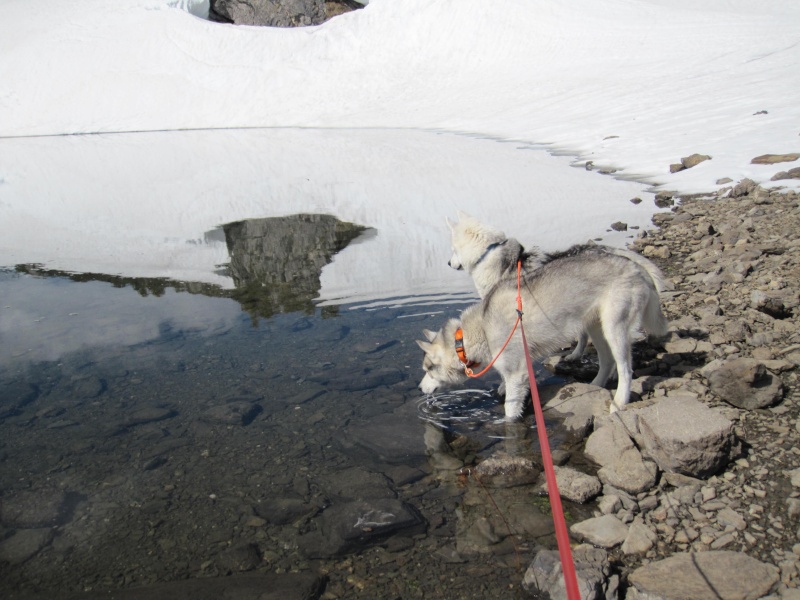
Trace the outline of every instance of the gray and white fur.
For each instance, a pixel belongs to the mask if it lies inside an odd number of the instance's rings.
[[[599,357],[599,372],[591,384],[604,386],[616,366],[618,384],[610,412],[624,407],[629,399],[632,375],[631,356],[632,339],[642,331],[659,337],[666,333],[668,323],[662,312],[657,287],[650,272],[625,255],[600,251],[569,251],[545,260],[536,268],[523,274],[521,293],[523,305],[523,320],[532,360],[558,351],[586,332],[591,336]],[[418,387],[428,395],[449,385],[462,383],[468,378],[455,350],[455,331],[460,327],[463,331],[463,342],[468,360],[485,365],[500,351],[516,321],[516,278],[496,281],[487,289],[481,302],[466,309],[459,319],[450,319],[439,332],[424,331],[426,339],[416,341],[425,353],[423,364],[425,375]],[[505,415],[507,420],[516,420],[522,415],[529,388],[528,371],[518,329],[512,340],[493,366],[502,376],[505,391]]]
[[[502,232],[479,221],[473,217],[458,210],[458,222],[447,221],[451,234],[452,255],[448,263],[452,268],[465,271],[472,277],[479,295],[482,299],[501,281],[517,281],[517,264],[521,259],[523,272],[529,274],[554,259],[571,255],[583,254],[589,257],[604,253],[614,254],[631,260],[649,275],[658,293],[671,287],[655,264],[638,254],[628,250],[594,244],[578,245],[558,253],[544,253],[535,247],[527,251],[515,238],[509,238]],[[583,356],[590,335],[584,330],[577,337],[577,343],[573,351],[563,358],[567,361],[573,361]]]

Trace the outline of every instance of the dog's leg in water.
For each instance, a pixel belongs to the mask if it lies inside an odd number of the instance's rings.
[[[518,420],[522,415],[529,392],[529,385],[527,376],[523,375],[514,377],[504,377],[505,385],[505,402],[504,406],[506,421],[512,421]]]

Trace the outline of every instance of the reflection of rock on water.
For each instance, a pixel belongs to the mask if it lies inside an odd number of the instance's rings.
[[[236,289],[232,295],[252,317],[268,317],[277,313],[299,311],[314,312],[313,299],[319,296],[321,269],[331,261],[333,256],[366,230],[363,226],[341,221],[330,215],[300,214],[291,216],[248,220],[231,223],[223,226],[230,258],[229,267]]]

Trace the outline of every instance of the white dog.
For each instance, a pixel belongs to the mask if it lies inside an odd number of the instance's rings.
[[[599,357],[599,371],[592,384],[604,386],[616,365],[618,385],[611,408],[612,412],[625,406],[629,399],[632,374],[631,357],[632,338],[642,329],[653,335],[663,336],[667,329],[667,321],[662,313],[657,289],[649,272],[628,257],[609,252],[581,250],[567,252],[544,260],[534,269],[523,274],[521,291],[523,320],[532,359],[554,353],[586,332],[591,336]],[[463,382],[467,377],[464,371],[465,364],[477,369],[479,365],[487,365],[498,353],[509,335],[517,318],[516,306],[517,288],[515,279],[505,278],[494,283],[481,302],[466,309],[460,319],[450,319],[439,332],[425,331],[426,340],[417,342],[425,353],[423,367],[426,373],[420,384],[421,391],[429,395],[444,386]],[[529,389],[528,374],[519,329],[508,346],[493,365],[501,375],[505,389],[505,414],[508,421],[521,417]],[[472,263],[473,267],[481,264],[480,255],[474,254]]]
[[[452,255],[448,263],[452,268],[465,271],[472,277],[479,295],[483,299],[500,281],[516,281],[518,261],[522,261],[523,272],[529,274],[555,258],[578,254],[609,253],[624,257],[632,261],[647,272],[659,293],[669,287],[661,272],[655,264],[635,252],[596,244],[574,246],[564,252],[545,254],[535,247],[527,251],[515,238],[509,238],[502,232],[482,223],[473,217],[458,210],[458,221],[454,223],[447,219],[451,235]],[[588,332],[580,332],[575,349],[563,359],[567,361],[577,360],[584,353],[588,338]]]

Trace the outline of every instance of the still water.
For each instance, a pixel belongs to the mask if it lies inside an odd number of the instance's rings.
[[[522,573],[539,546],[554,546],[548,503],[535,484],[489,490],[471,477],[469,469],[485,457],[509,454],[539,459],[530,417],[521,426],[505,427],[492,374],[472,388],[425,399],[418,391],[421,356],[415,341],[423,328],[434,329],[476,298],[470,290],[426,287],[423,297],[395,290],[321,302],[326,270],[351,247],[367,248],[381,233],[368,222],[349,223],[329,215],[301,213],[223,222],[206,237],[227,248],[227,260],[215,266],[214,276],[231,281],[229,286],[159,277],[141,277],[51,268],[36,261],[7,265],[0,273],[0,595],[5,598],[64,597],[91,591],[136,588],[164,582],[259,574],[274,577],[306,576],[326,598],[519,598]],[[552,443],[569,451],[569,442],[554,426]],[[540,369],[540,384],[559,384]],[[573,517],[588,508],[568,507]]]

